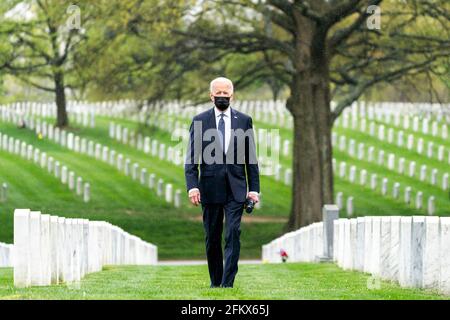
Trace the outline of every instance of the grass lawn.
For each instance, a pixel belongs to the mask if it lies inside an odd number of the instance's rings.
[[[210,289],[207,265],[193,266],[151,266],[141,267],[135,266],[105,267],[103,271],[87,275],[79,285],[62,285],[47,287],[37,287],[26,289],[17,289],[13,287],[13,269],[0,269],[0,299],[140,299],[172,299],[275,299],[359,299],[446,299],[450,298],[431,291],[400,288],[398,285],[382,281],[377,289],[368,289],[367,282],[371,283],[369,275],[358,272],[344,271],[333,264],[293,263],[284,264],[240,265],[238,274],[235,281],[234,288],[223,289],[219,288]]]

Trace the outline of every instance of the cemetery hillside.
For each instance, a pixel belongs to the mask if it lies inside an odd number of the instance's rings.
[[[201,213],[187,201],[183,178],[182,140],[191,117],[211,106],[186,107],[181,103],[169,102],[165,108],[153,108],[152,117],[144,118],[147,106],[141,111],[134,109],[135,101],[94,103],[71,102],[68,109],[71,126],[63,129],[54,126],[54,109],[51,104],[21,103],[4,105],[1,110],[2,196],[1,235],[3,243],[14,243],[14,233],[17,222],[14,213],[16,208],[38,208],[42,213],[80,220],[105,221],[158,247],[158,260],[187,260],[204,258]],[[347,110],[333,131],[336,201],[340,218],[375,217],[446,217],[450,211],[448,178],[450,151],[447,129],[447,116],[439,112],[432,116],[406,112],[414,105],[406,104],[395,104],[360,103]],[[260,155],[262,192],[261,200],[254,213],[243,217],[242,234],[242,258],[247,259],[270,261],[270,257],[261,252],[261,245],[281,236],[288,220],[292,180],[290,148],[292,144],[292,121],[280,102],[236,101],[236,108],[254,116],[254,128],[257,141],[263,141],[265,134],[274,141],[266,155]],[[71,298],[62,292],[36,291],[39,296]],[[103,264],[133,264],[133,261],[107,261]],[[275,154],[279,154],[280,162],[276,165],[271,165]],[[299,261],[315,261],[313,257],[298,257]],[[264,274],[265,265],[251,267]],[[318,272],[317,277],[326,277],[326,268]],[[168,277],[172,271],[168,268],[160,277]],[[143,274],[152,274],[151,269],[142,268]],[[198,267],[190,266],[189,272],[198,272]],[[258,297],[250,293],[242,293],[244,297]],[[151,294],[143,287],[142,297]],[[306,265],[299,268],[314,273]],[[365,285],[367,275],[359,280]],[[272,130],[277,130],[280,134],[272,136]],[[12,274],[4,271],[3,278]],[[273,263],[280,261],[275,255]],[[253,110],[264,110],[258,114]],[[116,273],[121,269],[110,269]]]
[[[448,1],[353,0],[201,1],[114,0],[106,1],[5,0],[0,2],[0,300],[316,300],[450,300],[450,6]]]

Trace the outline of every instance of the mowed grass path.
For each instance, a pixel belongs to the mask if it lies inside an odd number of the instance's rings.
[[[17,289],[13,287],[13,274],[12,269],[0,269],[0,299],[158,299],[189,299],[281,299],[286,300],[297,299],[410,299],[450,299],[433,291],[400,288],[398,285],[383,281],[380,282],[378,287],[367,286],[373,282],[369,275],[357,272],[343,271],[333,264],[288,263],[284,264],[240,265],[233,289],[209,288],[209,282],[207,266],[157,266],[139,267],[135,266],[107,267],[101,272],[87,275],[79,285],[62,285],[47,287],[37,287],[26,289]]]

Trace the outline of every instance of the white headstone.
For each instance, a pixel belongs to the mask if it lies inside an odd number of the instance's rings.
[[[133,164],[132,177],[133,180],[137,180],[139,175],[139,164],[135,163]]]
[[[16,209],[14,212],[14,257],[13,261],[14,283],[14,287],[21,288],[29,287],[31,284],[31,272],[32,264],[31,255],[31,236],[34,236],[34,232],[30,232],[30,209]]]
[[[426,165],[422,165],[421,167],[420,174],[420,179],[421,181],[425,181],[426,179],[426,175],[427,167]]]
[[[90,185],[89,183],[85,183],[84,186],[84,195],[83,199],[85,203],[86,203],[90,201]]]
[[[69,174],[69,178],[68,182],[69,190],[74,190],[75,188],[75,173],[72,171],[70,171]]]
[[[397,146],[402,147],[403,147],[404,133],[403,131],[399,131],[397,137]]]
[[[447,253],[450,252],[450,217],[440,217],[440,247],[439,252],[440,260],[440,271],[439,286],[439,290],[445,294],[450,295],[450,255]]]
[[[444,146],[440,145],[438,148],[438,160],[440,161],[444,161],[444,154],[445,150]]]
[[[354,183],[356,178],[356,168],[353,164],[350,169],[349,180],[350,182]]]
[[[364,169],[363,168],[360,172],[360,184],[364,186],[366,185],[367,177],[367,171]]]
[[[83,179],[80,177],[77,178],[76,194],[79,196],[83,194]]]
[[[417,146],[417,152],[420,154],[424,153],[423,152],[423,148],[424,142],[422,138],[419,138]]]
[[[441,135],[443,139],[447,139],[448,137],[448,129],[446,124],[443,124],[442,127],[442,135]]]
[[[67,184],[68,180],[68,168],[65,166],[63,166],[61,172],[61,181],[63,184]]]
[[[379,150],[378,157],[378,164],[380,165],[384,165],[384,150]]]
[[[394,132],[393,128],[389,128],[388,131],[388,143],[391,143],[389,144],[393,143],[394,137]]]
[[[370,186],[372,190],[375,190],[377,186],[377,174],[371,174]]]
[[[405,172],[405,158],[401,157],[399,160],[399,165],[398,169],[400,174],[404,174]]]
[[[407,204],[411,203],[411,189],[412,191],[411,186],[410,188],[409,186],[405,188],[405,195],[404,199]]]
[[[123,169],[123,155],[121,154],[119,154],[117,158],[117,169],[120,171],[124,170]]]
[[[384,125],[379,125],[378,130],[378,139],[383,141],[385,138],[385,129]]]
[[[415,173],[415,169],[416,165],[415,161],[411,161],[409,167],[409,175],[410,177],[414,177]]]
[[[131,161],[128,157],[125,161],[125,175],[128,176],[130,175],[131,171]]]
[[[412,265],[412,254],[411,247],[412,243],[411,239],[412,233],[412,217],[406,216],[402,216],[400,219],[400,234],[399,257],[400,255],[399,264],[399,282],[400,286],[405,287],[410,286],[411,281]]]
[[[400,184],[397,182],[394,183],[393,191],[393,195],[394,199],[398,199],[400,194]]]
[[[418,193],[417,191],[416,198],[416,209],[421,209],[423,205],[423,194],[420,190]]]
[[[351,217],[352,215],[353,217],[353,210],[354,212],[353,203],[353,197],[348,197],[347,199],[346,208],[347,212],[347,216]]]
[[[371,162],[374,160],[374,147],[372,146],[370,146],[368,150],[368,161]]]
[[[427,208],[428,215],[433,216],[435,212],[435,198],[434,196],[430,196],[428,199]]]
[[[431,183],[432,185],[436,185],[437,183],[437,178],[438,170],[434,168],[432,171],[431,178]]]
[[[450,174],[446,173],[443,175],[442,182],[442,189],[446,191],[449,189],[449,175]]]
[[[158,180],[157,187],[157,196],[161,197],[162,195],[163,197],[163,186],[164,184],[162,179],[161,178]]]
[[[408,135],[407,148],[408,150],[412,150],[414,142],[414,136],[411,134]]]
[[[173,200],[173,189],[172,184],[166,184],[165,189],[165,201],[169,203],[171,203]]]
[[[358,146],[358,159],[361,160],[364,158],[364,151],[365,147],[364,143],[359,143]]]
[[[392,153],[391,152],[388,156],[388,167],[390,170],[394,170],[395,166],[395,155]]]
[[[41,216],[40,212],[35,211],[31,211],[30,214],[29,235],[30,235],[29,241],[30,245],[30,262],[31,286],[37,286],[41,285],[42,281],[42,277],[43,269],[41,255]]]
[[[341,162],[339,168],[340,168],[339,175],[341,178],[345,178],[346,174],[346,164],[345,162]]]
[[[387,194],[388,186],[388,180],[387,178],[383,178],[382,182],[382,186],[381,191],[382,195],[386,195]]]
[[[140,178],[140,182],[143,186],[146,182],[147,178],[147,170],[146,168],[142,168],[141,171]]]
[[[145,137],[144,142],[144,153],[149,154],[150,152],[150,139],[149,137]]]
[[[336,204],[340,210],[341,209],[343,208],[343,194],[342,192],[338,192],[336,198]]]
[[[433,146],[434,146],[433,142],[428,142],[427,153],[427,157],[432,158],[433,156]]]

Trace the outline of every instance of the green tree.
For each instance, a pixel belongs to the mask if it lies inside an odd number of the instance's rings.
[[[7,57],[4,61],[4,67],[8,73],[20,79],[25,83],[34,87],[54,94],[57,108],[57,125],[63,127],[68,125],[68,119],[66,107],[66,90],[75,87],[70,78],[73,71],[73,57],[79,45],[87,39],[85,35],[92,14],[95,10],[95,6],[89,1],[78,1],[76,6],[56,0],[31,0],[27,1],[6,1],[7,15],[3,15],[2,29],[9,29],[7,46],[13,49],[13,56]]]
[[[185,36],[187,49],[196,49],[202,52],[219,49],[230,54],[253,54],[259,52],[272,55],[276,60],[271,60],[273,74],[284,74],[281,78],[290,89],[290,96],[287,102],[287,108],[293,116],[294,126],[292,206],[288,229],[294,229],[321,220],[321,209],[324,204],[333,202],[333,180],[331,130],[335,119],[368,89],[379,83],[393,81],[409,75],[425,72],[435,72],[443,60],[449,56],[450,47],[449,34],[449,2],[442,0],[427,1],[363,0],[268,0],[264,1],[235,0],[231,1],[203,1],[201,11],[185,29],[174,30],[176,34]],[[271,34],[267,32],[267,20],[276,32]],[[382,22],[379,29],[376,23],[380,9]],[[337,101],[336,108],[331,107],[331,99]]]

